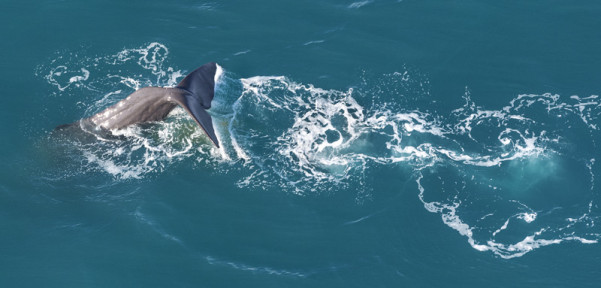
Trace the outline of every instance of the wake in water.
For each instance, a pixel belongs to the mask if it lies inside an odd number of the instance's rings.
[[[379,193],[369,189],[373,168],[409,167],[414,174],[416,191],[426,210],[440,215],[443,223],[463,235],[472,247],[481,251],[490,251],[503,258],[519,257],[539,247],[570,241],[595,244],[601,237],[596,224],[599,217],[596,195],[596,142],[599,137],[597,124],[601,109],[598,96],[564,98],[557,95],[519,95],[498,110],[488,110],[475,104],[468,91],[464,96],[465,104],[449,113],[440,113],[434,103],[412,100],[428,96],[428,79],[418,73],[406,70],[384,75],[375,80],[366,78],[357,87],[344,91],[320,89],[309,84],[300,84],[282,76],[239,79],[226,71],[217,86],[212,112],[219,138],[224,140],[221,149],[215,149],[180,108],[175,110],[166,122],[144,127],[136,126],[115,132],[117,139],[81,142],[63,137],[54,141],[75,152],[75,163],[85,162],[84,168],[72,173],[106,172],[116,179],[142,178],[165,170],[177,163],[194,162],[202,169],[210,169],[225,173],[235,170],[239,188],[276,189],[298,194],[351,191],[360,194]],[[169,50],[159,42],[146,47],[124,50],[114,55],[93,58],[61,57],[38,69],[37,73],[56,89],[56,97],[74,98],[77,94],[86,95],[79,103],[81,118],[91,115],[114,103],[142,86],[173,86],[185,73],[165,65]]]

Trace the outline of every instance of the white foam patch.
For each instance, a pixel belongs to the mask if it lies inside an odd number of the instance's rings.
[[[106,75],[110,78],[116,78],[120,79],[119,82],[119,83],[123,84],[128,87],[134,90],[138,90],[138,89],[142,88],[142,84],[141,84],[140,80],[135,79],[131,77],[126,77],[118,75],[114,75],[108,74],[110,75]]]
[[[282,276],[291,277],[295,277],[304,278],[308,276],[300,272],[291,271],[264,266],[254,266],[242,263],[231,261],[222,260],[217,258],[213,256],[206,256],[205,259],[209,264],[214,265],[226,266],[236,270],[242,271],[249,272],[253,274],[262,274]]]
[[[349,8],[353,9],[357,9],[369,4],[373,2],[374,1],[369,0],[367,1],[360,1],[351,3],[348,7]]]
[[[69,79],[69,83],[73,83],[87,80],[89,78],[90,72],[84,68],[81,68],[81,72],[84,74],[80,76],[74,76]]]
[[[64,65],[60,65],[56,67],[49,70],[51,71],[45,76],[47,82],[57,87],[60,91],[64,91],[72,85],[78,86],[85,81],[89,79],[90,73],[86,68],[71,69]]]
[[[528,223],[532,223],[535,219],[536,221],[537,213],[532,212],[534,213],[520,213],[517,217],[517,218],[522,220]]]
[[[237,52],[232,55],[237,56],[238,56],[246,54],[252,51],[250,50],[245,50],[243,51]]]
[[[314,44],[320,44],[325,42],[325,40],[314,40],[306,42],[302,45],[306,46]]]
[[[217,86],[221,77],[223,76],[223,69],[220,65],[216,64],[216,71],[214,77],[214,83],[216,83],[215,85]]]
[[[171,73],[168,73],[169,78],[165,87],[173,87],[177,85],[186,75],[183,74],[180,70],[174,71],[173,68],[169,67],[167,71]]]
[[[476,239],[473,232],[475,228],[463,221],[457,213],[457,209],[462,205],[459,201],[451,205],[438,202],[429,202],[425,200],[425,190],[421,183],[423,179],[423,175],[419,174],[416,180],[419,191],[419,197],[428,212],[440,214],[443,221],[447,226],[455,230],[461,235],[467,238],[467,242],[475,249],[479,251],[490,251],[503,258],[508,259],[519,257],[538,248],[554,244],[559,244],[565,241],[578,241],[584,244],[594,244],[598,242],[599,235],[595,235],[596,239],[588,239],[570,234],[553,239],[546,239],[540,236],[550,228],[544,228],[537,231],[530,235],[525,236],[522,240],[514,243],[503,243],[495,240],[496,235],[507,229],[510,223],[511,218],[507,219],[501,227],[491,233],[489,240],[481,242]],[[521,213],[514,216],[528,223],[533,222],[536,218],[536,213]]]
[[[138,179],[142,178],[143,175],[147,173],[146,168],[141,166],[133,167],[129,165],[123,165],[113,160],[109,157],[100,157],[90,152],[91,151],[84,150],[83,153],[84,156],[89,163],[95,163],[100,168],[111,175],[117,178],[124,179],[128,179],[133,178]],[[118,150],[116,154],[120,154]],[[107,154],[102,155],[107,156]]]
[[[152,42],[147,47],[134,49],[125,49],[120,52],[115,57],[120,61],[124,62],[133,59],[137,58],[137,63],[145,69],[147,69],[159,74],[163,75],[167,72],[161,70],[163,63],[167,57],[169,51],[166,46],[162,44],[157,42]]]

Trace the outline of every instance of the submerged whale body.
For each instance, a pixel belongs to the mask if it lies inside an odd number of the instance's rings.
[[[76,125],[84,130],[100,132],[104,132],[108,130],[124,128],[131,125],[162,120],[179,104],[196,122],[215,145],[219,148],[219,143],[214,130],[211,116],[206,110],[210,109],[214,95],[215,77],[218,64],[211,62],[200,67],[189,74],[175,87],[171,88],[153,87],[145,87],[136,91],[114,105],[97,114],[74,123],[58,126],[55,130],[65,130]]]

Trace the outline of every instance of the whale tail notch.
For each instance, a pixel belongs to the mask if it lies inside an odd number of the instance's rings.
[[[195,120],[214,144],[219,148],[219,143],[214,130],[211,115],[205,110],[210,109],[212,101],[214,97],[215,77],[217,70],[217,64],[213,62],[204,65],[198,68],[186,76],[175,88],[184,90],[183,97],[176,98],[176,102],[186,110]]]

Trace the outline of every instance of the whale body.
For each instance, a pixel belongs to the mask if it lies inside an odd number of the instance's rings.
[[[63,129],[77,123],[82,128],[92,127],[96,130],[111,130],[124,128],[131,125],[164,120],[172,110],[179,105],[195,120],[216,147],[220,146],[214,130],[211,116],[206,110],[210,109],[214,95],[215,77],[218,65],[212,61],[200,67],[189,74],[175,87],[170,88],[156,87],[146,87],[139,89],[114,105],[88,118],[82,119],[76,123],[59,126],[55,129]]]

